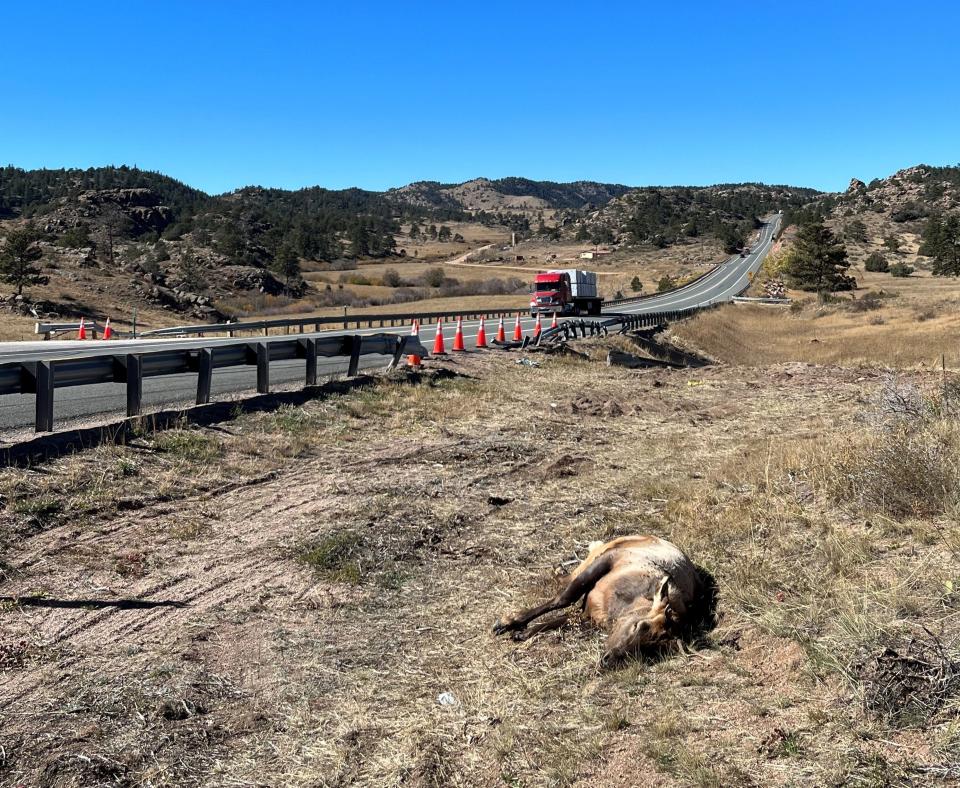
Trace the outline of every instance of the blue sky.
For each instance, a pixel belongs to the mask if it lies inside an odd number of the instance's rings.
[[[955,43],[960,13],[951,2],[689,2],[685,4],[641,2],[255,2],[216,0],[184,2],[33,2],[5,6],[0,121],[0,161],[28,168],[125,164],[158,170],[215,194],[245,185],[387,188],[416,180],[456,181],[513,175],[560,181],[586,179],[639,185],[761,181],[842,190],[854,175],[866,181],[917,163],[956,164],[960,159],[960,64]]]

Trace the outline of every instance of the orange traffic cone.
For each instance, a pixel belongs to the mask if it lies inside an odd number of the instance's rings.
[[[78,332],[78,340],[86,340],[86,335],[85,322],[83,317],[81,317],[80,326]]]
[[[108,340],[112,338],[113,332],[110,323],[110,318],[108,317],[105,324],[103,333],[102,338],[104,340]]]
[[[420,356],[415,354],[409,354],[407,360],[408,366],[412,367],[416,369],[420,367],[422,361]],[[415,338],[419,338],[419,324],[417,320],[413,320],[411,328],[411,336]]]
[[[540,335],[542,331],[541,316],[538,311],[536,319],[534,330],[534,338]]]
[[[482,316],[480,319],[478,331],[476,338],[476,347],[479,349],[488,347],[487,345],[485,331],[484,320]],[[501,321],[501,331],[502,329],[502,319]]]
[[[435,342],[433,351],[434,355],[444,355],[446,354],[442,329],[442,319],[438,319]]]
[[[462,326],[462,317],[458,317],[455,335],[452,350],[455,352],[464,352],[465,350]]]
[[[513,335],[513,341],[517,342],[522,341],[523,337],[520,314],[518,313],[515,324]]]
[[[552,322],[550,328],[553,329],[559,328],[558,327],[557,313],[555,312],[554,311]]]
[[[506,343],[505,335],[504,318],[500,315],[498,329],[495,341],[499,343]]]

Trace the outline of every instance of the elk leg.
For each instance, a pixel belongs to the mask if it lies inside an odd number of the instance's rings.
[[[612,566],[612,560],[610,554],[606,554],[596,560],[585,570],[572,579],[562,592],[547,602],[520,612],[515,615],[496,622],[493,629],[495,634],[501,634],[505,632],[524,629],[529,622],[546,613],[568,607],[589,593],[600,579],[609,572]]]
[[[514,632],[512,636],[513,640],[518,641],[522,641],[527,640],[540,633],[554,629],[558,629],[567,623],[574,614],[573,612],[565,612],[557,616],[546,621],[542,621],[536,624],[530,626],[523,630]]]

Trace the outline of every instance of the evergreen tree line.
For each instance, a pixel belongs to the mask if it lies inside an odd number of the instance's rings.
[[[812,190],[750,185],[709,188],[677,187],[666,189],[643,189],[630,192],[622,200],[630,212],[623,226],[629,244],[650,244],[662,248],[687,238],[710,236],[720,239],[727,253],[732,253],[743,247],[748,232],[760,226],[760,216],[778,210],[797,211],[818,193]],[[576,240],[590,240],[595,243],[607,243],[613,240],[613,230],[581,225]]]
[[[938,214],[931,217],[927,222],[924,228],[919,254],[932,258],[932,272],[936,275],[960,276],[960,216],[953,214],[945,216]]]

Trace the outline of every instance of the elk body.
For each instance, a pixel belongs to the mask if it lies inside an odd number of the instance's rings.
[[[699,575],[693,563],[672,543],[654,536],[628,536],[590,544],[588,555],[570,575],[565,588],[551,600],[497,621],[493,630],[497,634],[513,631],[515,639],[521,640],[548,629],[556,628],[568,620],[571,611],[529,627],[530,622],[549,612],[568,607],[583,599],[583,609],[591,622],[609,633],[601,664],[606,666],[648,647],[658,646],[677,636],[689,622],[690,609],[701,592]]]

